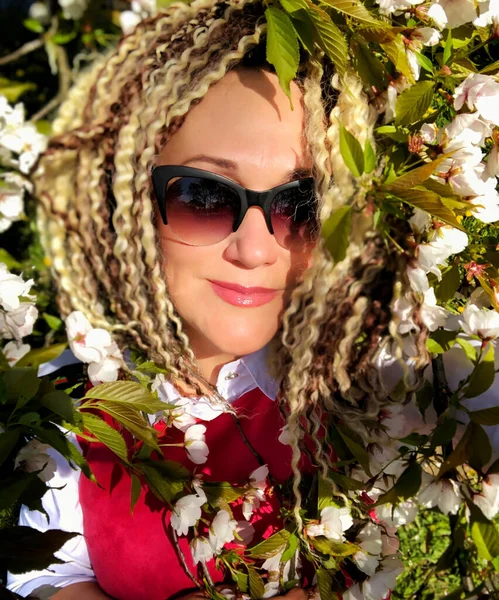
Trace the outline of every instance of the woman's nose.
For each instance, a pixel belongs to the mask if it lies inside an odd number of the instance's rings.
[[[265,265],[272,264],[277,260],[279,248],[274,236],[269,232],[262,209],[258,207],[251,207],[247,212],[239,228],[229,236],[227,245],[224,254],[225,258],[231,262],[238,263],[245,268],[252,269]]]

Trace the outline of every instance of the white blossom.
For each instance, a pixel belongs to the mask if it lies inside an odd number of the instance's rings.
[[[24,337],[32,333],[34,324],[38,316],[38,311],[33,302],[23,302],[17,309],[6,312],[0,312],[0,335],[6,339],[15,339],[19,341]]]
[[[235,532],[238,526],[238,522],[232,518],[229,512],[225,510],[219,510],[212,522],[209,534],[209,541],[214,554],[219,554],[225,544],[233,541],[235,536]]]
[[[29,18],[36,20],[43,24],[49,24],[51,15],[49,7],[45,2],[37,1],[30,5],[29,12]]]
[[[339,508],[334,506],[329,506],[321,509],[321,520],[319,524],[310,524],[306,526],[306,532],[311,537],[324,536],[329,539],[337,541],[345,541],[344,532],[350,528],[353,524],[353,520],[348,507]]]
[[[380,13],[387,15],[395,13],[399,13],[406,10],[411,8],[415,5],[419,4],[424,0],[376,0],[380,7]]]
[[[385,600],[390,592],[395,587],[397,577],[402,573],[404,569],[403,565],[399,559],[393,556],[390,556],[383,559],[380,564],[381,568],[371,577],[360,583],[356,583],[343,594],[343,600]]]
[[[21,342],[17,342],[11,341],[6,344],[2,350],[2,351],[8,362],[11,367],[15,365],[19,360],[29,352],[31,348],[29,344],[24,344]]]
[[[59,4],[63,10],[63,15],[65,19],[71,19],[76,20],[80,19],[83,15],[86,9],[88,4],[88,0],[59,0]]]
[[[250,487],[249,491],[245,494],[242,507],[242,512],[245,519],[249,520],[254,510],[259,508],[261,501],[265,500],[265,490],[267,486],[267,479],[269,472],[268,465],[262,465],[252,472],[249,477],[249,483]]]
[[[196,564],[200,562],[205,563],[213,558],[213,551],[209,541],[206,537],[201,536],[194,539],[190,542],[190,546],[194,564]]]
[[[20,450],[15,459],[14,464],[14,468],[19,468],[27,472],[33,472],[40,471],[37,476],[44,482],[48,482],[55,474],[57,466],[55,461],[47,452],[51,446],[42,443],[38,440],[32,439]]]
[[[122,356],[121,352],[108,331],[100,328],[93,328],[87,318],[79,311],[73,311],[65,320],[69,344],[75,356],[81,361],[89,364],[88,373],[91,383],[95,385],[100,382],[109,382],[116,381],[121,363]]]
[[[208,446],[205,441],[205,437],[206,427],[201,424],[196,424],[189,427],[186,431],[184,437],[184,443],[189,459],[196,464],[202,464],[206,462],[209,452]]]
[[[439,0],[431,5],[428,11],[428,15],[433,19],[435,23],[440,29],[447,28],[455,28],[475,20],[477,16],[473,1],[471,0]]]
[[[490,474],[485,477],[482,483],[482,492],[479,494],[474,494],[472,499],[475,505],[477,505],[481,510],[485,517],[491,520],[499,513],[499,474]]]
[[[487,0],[478,2],[479,16],[475,19],[474,24],[477,27],[485,27],[489,25],[497,25],[499,22],[499,0]]]
[[[368,522],[359,532],[356,539],[356,543],[360,546],[361,550],[355,553],[352,557],[358,568],[369,576],[373,576],[381,560],[382,544],[381,528],[372,522]]]
[[[195,494],[190,494],[180,498],[176,503],[171,514],[171,525],[178,535],[187,535],[188,531],[188,528],[194,526],[200,518],[202,513],[201,508],[206,501],[206,497]]]
[[[439,280],[441,279],[441,272],[438,265],[446,266],[446,261],[451,255],[460,253],[468,246],[468,238],[467,234],[455,228],[448,226],[443,226],[434,232],[429,243],[418,245],[416,252],[417,262],[416,267],[423,269],[426,274],[430,272],[436,275]]]
[[[434,288],[430,287],[424,294],[423,303],[421,307],[421,319],[430,332],[432,332],[441,327],[445,327],[448,319],[451,313],[444,308],[437,306]]]
[[[494,309],[481,308],[472,303],[468,303],[461,316],[458,320],[464,332],[471,336],[477,336],[484,340],[490,340],[499,337],[499,313]]]
[[[497,108],[499,100],[499,83],[495,81],[492,77],[483,74],[473,73],[466,78],[456,89],[454,95],[454,105],[456,110],[460,110],[465,103],[471,110],[476,110],[484,119],[495,125],[499,125],[499,114]]]
[[[424,507],[429,508],[438,507],[443,514],[456,514],[462,503],[463,497],[458,483],[450,479],[440,479],[439,481],[433,480],[425,487],[420,491],[417,497],[418,502]]]
[[[132,0],[131,5],[132,10],[122,11],[119,17],[120,25],[125,35],[131,34],[140,21],[150,15],[154,14],[156,10],[156,0]]]
[[[473,197],[469,199],[470,204],[474,207],[470,207],[473,211],[474,216],[479,220],[485,223],[493,223],[499,221],[499,194],[496,189],[496,179],[495,176],[486,180],[485,183],[487,190],[484,194]]]
[[[498,177],[499,175],[499,152],[497,146],[494,145],[488,156],[487,160],[487,164],[485,172],[485,176],[489,178]]]
[[[9,229],[12,223],[20,219],[24,212],[24,202],[23,202],[25,190],[31,188],[30,183],[16,173],[10,172],[6,172],[0,175],[0,234]]]
[[[20,297],[23,296],[34,300],[34,298],[29,296],[29,292],[35,280],[31,279],[25,282],[20,276],[10,273],[4,263],[0,263],[0,304],[5,311],[12,311],[19,308],[21,301]]]
[[[400,503],[395,506],[391,504],[385,504],[377,506],[375,510],[378,519],[386,523],[390,527],[398,527],[412,523],[417,516],[418,508],[417,504],[412,500],[407,500]]]

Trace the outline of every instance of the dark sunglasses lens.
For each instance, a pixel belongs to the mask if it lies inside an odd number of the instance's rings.
[[[232,231],[236,215],[239,209],[239,198],[237,193],[226,185],[207,179],[192,177],[181,177],[170,181],[167,186],[166,193],[166,210],[168,222],[173,233],[183,241],[191,245],[209,245],[217,243],[229,236]]]
[[[271,209],[271,220],[277,242],[288,249],[298,249],[302,246],[316,241],[318,236],[317,209],[317,204],[313,188],[313,182],[307,180],[292,188],[282,191],[274,198]]]

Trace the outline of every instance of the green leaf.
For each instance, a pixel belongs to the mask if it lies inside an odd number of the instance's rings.
[[[22,265],[13,257],[4,248],[0,248],[0,261],[6,265],[9,270],[18,269],[22,269]]]
[[[42,396],[41,400],[41,404],[56,414],[62,417],[67,421],[71,423],[74,423],[75,407],[74,402],[68,394],[57,389],[56,391],[50,392]]]
[[[458,289],[461,283],[461,275],[457,266],[453,266],[444,272],[441,280],[435,288],[435,295],[438,302],[443,303],[454,298],[454,296]]]
[[[62,327],[63,321],[57,317],[44,312],[42,316],[52,330],[57,331]]]
[[[150,461],[146,464],[142,464],[141,468],[147,481],[148,485],[157,498],[171,505],[173,504],[179,494],[182,493],[185,487],[185,481],[181,480],[167,480],[162,473],[155,468],[154,461]]]
[[[476,470],[480,470],[490,459],[492,450],[491,449],[490,442],[486,433],[481,426],[471,421],[467,427],[462,437],[453,451],[447,459],[441,466],[438,477],[440,477],[449,471],[467,462]]]
[[[359,38],[353,38],[350,43],[350,47],[352,56],[352,63],[355,70],[362,80],[377,88],[384,85],[387,76],[387,72],[382,62],[377,57],[371,48]]]
[[[396,104],[395,115],[396,113],[395,122],[398,125],[408,125],[421,119],[431,105],[434,92],[434,83],[431,81],[422,81],[415,84],[407,89],[399,95]]]
[[[462,231],[466,231],[456,217],[453,211],[446,207],[441,198],[435,193],[428,191],[416,189],[410,189],[408,190],[401,190],[394,194],[400,200],[414,207],[419,208],[427,212],[441,221]]]
[[[262,599],[265,593],[265,588],[264,583],[262,578],[259,574],[254,567],[247,565],[249,580],[249,589],[251,598],[258,599]]]
[[[375,168],[377,163],[376,154],[372,145],[370,141],[366,140],[364,151],[364,168],[366,173],[371,173]]]
[[[142,411],[152,415],[168,408],[168,405],[161,401],[156,394],[150,392],[139,383],[131,381],[118,381],[110,383],[103,383],[88,390],[83,400],[92,399],[96,399],[100,401],[110,401],[128,406],[138,411]]]
[[[339,12],[355,19],[369,24],[378,25],[382,25],[369,11],[363,3],[353,0],[323,0],[323,4],[330,6]]]
[[[16,407],[20,408],[29,402],[36,394],[40,385],[40,381],[34,369],[27,367],[19,367],[17,366],[3,373],[2,378],[7,390],[7,401],[16,402]]]
[[[317,506],[319,513],[324,507],[330,506],[334,504],[332,491],[331,484],[325,479],[320,475],[318,477],[318,502]]]
[[[292,21],[298,39],[305,50],[311,55],[313,55],[315,51],[314,44],[314,28],[311,20],[308,14],[304,11],[300,11],[300,14],[294,13]]]
[[[118,421],[136,437],[145,442],[150,446],[159,450],[157,439],[157,433],[144,418],[140,412],[129,405],[116,402],[96,402],[93,407],[98,408]]]
[[[472,398],[479,396],[488,390],[494,381],[495,375],[494,352],[494,346],[489,342],[487,351],[473,371],[468,385],[465,391],[465,397]]]
[[[395,504],[400,501],[415,496],[421,487],[422,471],[420,464],[414,461],[407,466],[407,467],[401,475],[393,487],[393,488],[379,497],[376,503],[377,505],[381,505],[387,503]]]
[[[431,334],[431,337],[427,341],[427,347],[428,351],[435,354],[439,354],[443,353],[447,351],[454,345],[458,332],[454,331],[437,330]]]
[[[286,563],[294,557],[299,545],[299,538],[294,533],[290,535],[289,540],[284,552],[281,558],[281,563]]]
[[[327,555],[344,557],[353,555],[359,550],[359,546],[350,542],[340,542],[320,536],[310,540],[315,549],[322,553]]]
[[[37,368],[42,364],[50,362],[54,360],[61,355],[63,351],[67,348],[67,343],[62,343],[60,344],[56,344],[43,348],[34,349],[30,351],[16,363],[16,367],[25,367],[29,366]]]
[[[478,72],[481,74],[486,74],[494,72],[499,70],[499,60],[496,60],[496,61],[487,65]]]
[[[446,418],[435,429],[431,439],[432,447],[443,446],[451,442],[455,435],[457,427],[457,423],[456,419],[450,418]]]
[[[322,230],[322,235],[326,245],[333,259],[337,263],[344,259],[350,242],[351,224],[351,206],[342,206],[333,212],[323,225]]]
[[[19,439],[20,433],[19,429],[14,430],[9,430],[4,432],[0,434],[0,467],[8,457],[17,444]]]
[[[447,64],[451,56],[452,48],[452,34],[451,29],[448,29],[448,33],[447,38],[445,44],[442,61],[442,64],[445,65]]]
[[[419,52],[413,50],[413,51],[420,66],[426,71],[432,74],[433,74],[434,70],[433,69],[433,65],[431,60],[423,54]]]
[[[29,82],[12,81],[0,76],[0,95],[5,96],[10,103],[16,103],[21,96],[28,91],[34,90],[37,86],[33,83]]]
[[[499,555],[499,534],[494,524],[489,521],[476,521],[472,524],[471,531],[472,538],[477,548],[479,556],[484,559],[490,561]]]
[[[469,416],[472,421],[481,425],[490,426],[499,424],[499,406],[495,406],[490,408],[469,412]]]
[[[289,541],[290,533],[286,530],[282,530],[277,532],[255,546],[246,550],[251,558],[257,558],[266,559],[272,557],[285,548]]]
[[[2,511],[10,508],[15,504],[20,501],[22,502],[25,495],[31,486],[37,479],[40,483],[40,480],[35,472],[29,473],[17,470],[15,472],[7,477],[2,477],[2,484],[0,487],[0,511]]]
[[[394,38],[389,41],[384,42],[379,44],[385,51],[388,57],[398,71],[404,75],[412,83],[414,83],[414,79],[405,48],[403,36],[399,34]],[[387,28],[386,35],[388,35],[388,30]]]
[[[25,28],[35,33],[42,33],[44,32],[44,28],[41,23],[37,20],[32,18],[28,18],[23,20],[23,24]]]
[[[233,579],[242,593],[247,593],[248,591],[248,575],[244,574],[239,571],[231,571],[231,575]]]
[[[206,482],[203,487],[203,491],[205,492],[209,504],[217,507],[220,500],[229,503],[233,502],[242,496],[247,492],[247,489],[235,487],[228,482],[224,482],[213,484]]]
[[[316,573],[317,577],[317,583],[319,592],[320,600],[336,600],[338,597],[336,593],[332,591],[332,585],[333,581],[332,576],[327,570],[323,568],[319,568]]]
[[[471,343],[466,340],[462,338],[456,338],[456,343],[462,348],[466,355],[469,360],[475,365],[477,358],[477,351],[475,347]]]
[[[8,528],[0,529],[0,562],[3,568],[14,574],[20,574],[32,571],[38,571],[46,569],[52,564],[64,564],[63,560],[54,557],[54,553],[58,551],[67,541],[80,534],[53,529],[44,532],[25,526],[17,526]]]
[[[140,496],[141,492],[141,483],[139,477],[133,473],[131,475],[131,493],[130,508],[130,512],[132,515],[135,506]]]
[[[433,180],[429,180],[429,179],[434,173],[441,163],[452,155],[452,153],[447,153],[441,155],[433,161],[411,170],[398,177],[388,185],[384,186],[381,190],[391,193],[396,194],[402,191],[410,190],[410,189],[427,181],[429,185]],[[377,131],[381,129],[380,127]]]
[[[334,482],[343,489],[352,491],[365,489],[366,485],[364,482],[355,479],[344,475],[340,473],[335,471],[330,471],[329,475]]]
[[[364,153],[360,144],[356,138],[346,129],[342,123],[340,123],[340,150],[342,158],[348,168],[354,176],[359,177],[364,173]]]
[[[299,64],[299,46],[296,32],[288,15],[282,10],[274,6],[271,6],[265,10],[265,16],[268,24],[266,53],[268,62],[275,67],[281,87],[291,100],[290,82],[295,78]]]
[[[341,425],[337,425],[336,429],[337,429],[342,439],[348,448],[367,474],[372,477],[369,465],[369,457],[367,452],[361,444],[360,439],[355,439],[355,434],[349,429]]]
[[[312,9],[309,13],[314,26],[316,42],[321,48],[333,63],[337,72],[341,75],[345,73],[348,62],[348,46],[345,37],[326,12],[311,4]]]
[[[50,38],[53,43],[60,45],[64,45],[68,43],[77,37],[77,32],[75,31],[65,33],[61,32],[57,32]]]
[[[403,128],[399,128],[392,125],[387,125],[376,128],[376,132],[377,134],[386,136],[395,141],[399,143],[407,143],[408,139],[408,132]],[[391,184],[392,181],[387,179],[386,184]],[[393,168],[393,164],[389,165]]]
[[[128,454],[126,444],[121,434],[100,418],[90,413],[82,412],[81,414],[84,427],[103,444],[112,451],[125,462],[128,462]]]
[[[76,446],[68,440],[67,435],[54,425],[49,427],[46,423],[43,427],[39,427],[33,428],[33,434],[41,441],[50,445],[69,461],[71,466],[74,464],[80,468],[84,475],[93,481],[96,481],[86,460]],[[78,430],[69,423],[61,424],[70,431],[78,433]]]

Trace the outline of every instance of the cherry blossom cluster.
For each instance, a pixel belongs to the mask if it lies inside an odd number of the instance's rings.
[[[22,342],[24,337],[32,333],[34,324],[38,316],[38,311],[35,305],[35,297],[29,294],[34,282],[32,278],[25,282],[22,277],[14,274],[9,271],[4,263],[0,263],[0,336],[4,339],[11,340],[1,350],[11,366],[15,365],[20,359],[30,351],[30,345]]]
[[[5,97],[0,95],[0,233],[6,231],[13,222],[22,218],[24,211],[24,198],[25,192],[32,192],[32,184],[26,176],[41,152],[45,150],[47,142],[46,137],[38,132],[35,125],[25,121],[24,108],[21,102],[12,107]]]

